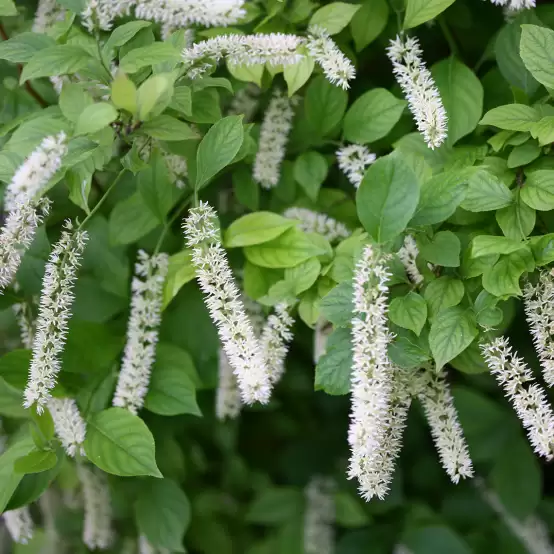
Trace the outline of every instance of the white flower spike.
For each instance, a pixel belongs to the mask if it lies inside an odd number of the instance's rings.
[[[26,544],[33,538],[34,530],[34,526],[28,506],[23,506],[25,507],[7,511],[2,514],[7,529],[13,541],[20,544]]]
[[[65,8],[64,8],[54,0],[39,0],[36,11],[32,31],[36,33],[45,33],[56,21],[63,21],[65,14]]]
[[[419,250],[416,242],[412,235],[407,235],[404,239],[403,245],[397,253],[400,260],[403,265],[410,280],[416,285],[418,285],[423,282],[424,278],[419,269],[416,262],[419,254]]]
[[[510,14],[523,10],[527,9],[531,9],[536,7],[536,0],[491,0],[492,3],[496,5],[505,7]]]
[[[222,345],[237,378],[242,400],[247,405],[255,402],[268,403],[270,394],[271,385],[269,372],[258,340],[248,318],[224,250],[222,247],[217,226],[217,216],[215,210],[206,203],[201,202],[199,206],[190,210],[189,216],[184,223],[184,231],[188,246],[193,249],[192,261],[196,269],[197,278],[204,295],[204,299],[213,321],[217,327]]]
[[[225,353],[223,349],[220,349],[219,354],[218,377],[218,387],[216,393],[216,417],[222,421],[226,419],[235,419],[239,416],[242,406],[241,398],[236,377]]]
[[[317,476],[311,479],[305,491],[306,505],[304,520],[304,550],[305,554],[333,554],[335,550],[335,534],[334,530],[335,516],[336,511],[334,495],[336,486],[332,479]]]
[[[359,187],[365,174],[367,167],[376,161],[377,156],[371,152],[368,148],[360,144],[350,144],[341,147],[336,153],[339,168],[346,175],[348,179],[355,188]]]
[[[73,457],[78,453],[81,455],[85,455],[83,445],[86,435],[86,424],[81,415],[75,400],[68,398],[57,398],[51,397],[47,404],[53,420],[56,434],[60,440],[68,456]]]
[[[344,224],[336,220],[325,214],[319,213],[305,208],[291,207],[284,211],[283,216],[289,219],[299,220],[299,227],[304,231],[310,233],[318,233],[324,236],[330,242],[334,242],[349,237],[351,233]]]

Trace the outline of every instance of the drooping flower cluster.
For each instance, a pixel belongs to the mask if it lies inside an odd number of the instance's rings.
[[[423,392],[418,396],[423,407],[439,457],[443,466],[453,483],[458,483],[461,478],[469,478],[473,476],[472,464],[468,449],[449,388],[443,372],[431,379]]]
[[[341,51],[324,28],[314,26],[309,29],[307,43],[307,47],[310,54],[322,69],[326,77],[332,84],[336,84],[345,90],[349,88],[349,81],[354,79],[356,74],[355,68],[351,62]]]
[[[6,511],[2,514],[7,529],[13,541],[20,544],[26,544],[33,538],[34,530],[34,525],[28,506],[25,506],[17,509]]]
[[[536,0],[490,0],[493,4],[505,7],[509,13],[514,13],[526,9],[531,9],[536,7]]]
[[[12,304],[12,310],[14,314],[20,330],[20,337],[22,345],[26,349],[32,349],[34,337],[34,322],[32,315],[31,306],[26,302]]]
[[[171,25],[175,29],[188,27],[192,25],[199,25],[205,27],[223,27],[237,23],[246,13],[243,7],[245,0],[138,0],[135,3],[135,14],[138,19],[144,19],[154,21],[158,23]]]
[[[56,0],[39,0],[35,14],[35,18],[33,23],[32,32],[39,33],[45,33],[55,22],[64,20],[65,14],[65,8],[56,2]]]
[[[229,115],[244,115],[243,120],[245,123],[251,121],[259,106],[259,100],[260,90],[258,86],[252,83],[248,83],[246,86],[236,92],[231,102],[228,112]]]
[[[144,535],[140,535],[138,543],[138,554],[170,554],[170,551],[164,548],[157,548],[152,545]],[[135,551],[133,549],[133,554]]]
[[[320,317],[316,323],[314,331],[314,335],[313,354],[314,364],[318,363],[320,358],[324,355],[327,347],[328,338],[333,329],[332,324],[322,317]]]
[[[439,147],[447,137],[447,126],[448,118],[440,94],[430,73],[421,58],[422,53],[417,38],[398,36],[392,41],[387,51],[389,57],[393,64],[393,72],[407,99],[418,129],[422,134],[429,148],[433,149]]]
[[[536,350],[541,364],[544,379],[549,386],[554,386],[554,277],[552,270],[548,271],[544,270],[540,272],[537,284],[527,283],[524,290],[524,307]]]
[[[353,363],[351,378],[351,399],[352,403],[351,420],[348,435],[351,452],[348,476],[359,480],[359,492],[367,501],[375,496],[383,498],[387,491],[390,478],[390,455],[385,449],[389,427],[392,386],[392,365],[388,357],[387,348],[392,337],[388,329],[387,312],[388,281],[390,276],[386,266],[385,259],[373,246],[367,245],[364,250],[356,266],[353,283],[354,317],[352,321]]]
[[[142,249],[138,254],[138,260],[135,266],[135,275],[132,282],[132,291],[131,310],[127,330],[127,339],[121,368],[113,401],[114,406],[125,408],[135,415],[142,408],[149,386],[151,371],[155,361],[156,347],[158,340],[159,326],[161,322],[161,310],[163,299],[163,288],[168,269],[168,254],[160,254],[150,257]]]
[[[65,346],[68,323],[71,316],[71,307],[74,299],[73,286],[76,279],[81,257],[85,247],[87,235],[84,231],[72,231],[71,223],[67,222],[60,239],[53,249],[45,268],[35,338],[33,344],[33,352],[27,385],[24,394],[24,405],[27,409],[35,403],[38,414],[42,412],[52,394],[49,392],[55,387],[57,376],[61,368],[61,355]]]
[[[112,544],[114,537],[112,526],[112,508],[109,488],[105,474],[91,467],[81,464],[77,464],[77,471],[82,487],[84,506],[84,514],[83,541],[88,548],[92,550],[98,549],[103,550],[107,550]]]
[[[332,554],[335,550],[335,535],[333,526],[335,522],[335,504],[334,495],[336,486],[332,479],[318,476],[311,479],[305,490],[306,506],[304,520],[304,550],[305,554]]]
[[[330,243],[350,236],[350,232],[345,225],[325,214],[320,213],[304,208],[292,207],[284,211],[283,217],[299,221],[299,227],[304,231],[310,233],[318,233],[324,236]]]
[[[86,434],[86,424],[81,415],[75,400],[68,398],[57,398],[51,397],[48,402],[48,407],[53,420],[56,434],[60,440],[68,456],[73,457],[78,453],[84,455],[83,445]]]
[[[417,266],[417,258],[419,254],[419,250],[415,240],[412,235],[407,235],[404,239],[403,245],[399,250],[397,254],[404,267],[409,278],[416,286],[423,282],[424,278]]]
[[[365,174],[366,168],[376,160],[377,156],[369,150],[366,146],[359,144],[349,144],[337,150],[336,155],[339,167],[354,187],[358,188],[362,181]]]
[[[511,402],[523,426],[527,430],[528,438],[536,453],[549,460],[554,457],[554,414],[548,402],[547,396],[544,390],[535,380],[531,370],[524,361],[514,354],[510,345],[505,337],[499,337],[491,341],[483,344],[481,348],[484,357],[490,370],[504,390],[506,395]]]
[[[222,247],[216,222],[217,218],[216,211],[206,203],[202,202],[197,208],[191,209],[188,217],[184,223],[185,236],[189,247],[193,249],[192,261],[196,269],[197,278],[205,297],[205,302],[212,319],[217,326],[221,343],[236,376],[242,400],[246,405],[256,402],[266,403],[269,399],[271,386],[269,374],[259,342],[255,335],[253,328],[247,316],[230,268],[225,251]]]
[[[280,380],[284,372],[286,355],[288,351],[288,344],[293,340],[293,334],[291,329],[294,324],[294,320],[289,313],[289,308],[285,303],[281,303],[275,306],[274,312],[268,318],[262,331],[260,339],[263,355],[269,371],[271,383],[274,384]]]
[[[253,167],[253,177],[264,189],[271,189],[279,183],[281,165],[284,159],[294,116],[293,101],[276,88],[265,112],[260,131],[258,147]]]
[[[112,28],[114,20],[118,17],[129,15],[131,8],[134,3],[133,0],[87,0],[86,6],[81,15],[83,26],[91,33],[99,30],[108,31]]]

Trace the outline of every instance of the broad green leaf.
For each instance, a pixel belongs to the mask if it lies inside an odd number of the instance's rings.
[[[524,144],[514,147],[508,156],[507,165],[508,168],[514,168],[529,164],[540,156],[541,152],[541,148],[537,145],[535,141],[529,141]]]
[[[538,171],[529,172],[523,187],[521,188],[520,193],[521,200],[530,207],[540,211],[546,211],[554,209],[554,170],[536,170]]]
[[[195,139],[199,138],[197,133],[187,124],[174,117],[164,114],[154,117],[142,125],[141,131],[155,139],[167,141],[181,141]]]
[[[427,340],[421,340],[425,337],[417,337],[413,332],[405,331],[399,328],[395,341],[389,345],[388,351],[393,363],[404,369],[418,369],[429,362],[431,358],[428,346],[425,342]]]
[[[137,416],[122,408],[109,408],[93,415],[87,422],[87,433],[84,445],[86,454],[90,461],[105,472],[121,476],[145,476],[162,477],[156,464],[154,438],[145,423]]]
[[[175,190],[170,179],[168,170],[162,154],[159,149],[155,148],[151,153],[148,166],[145,170],[138,172],[137,177],[137,187],[139,192],[143,199],[144,203],[161,224],[163,223],[168,212],[171,208],[174,202],[175,194]]]
[[[447,143],[452,146],[461,138],[472,132],[476,127],[481,117],[483,109],[483,87],[473,71],[455,58],[451,57],[438,63],[432,67],[432,73],[448,116],[448,128]]]
[[[472,554],[473,551],[463,539],[448,527],[438,525],[416,526],[408,533],[403,542],[410,551],[414,554]]]
[[[152,22],[139,20],[137,21],[132,21],[119,26],[112,32],[104,47],[104,51],[108,52],[112,49],[122,46],[132,39],[141,29],[151,26]]]
[[[324,137],[328,135],[335,129],[342,119],[347,107],[348,99],[348,94],[342,88],[335,86],[328,81],[325,77],[320,75],[314,78],[307,88],[304,100],[304,112],[309,128],[317,137]]]
[[[295,180],[298,182],[310,199],[315,202],[317,199],[321,186],[327,177],[328,169],[327,161],[323,155],[315,151],[310,151],[302,153],[295,161],[293,172]]]
[[[232,178],[234,194],[238,202],[250,210],[255,211],[259,209],[260,199],[260,185],[253,179],[252,172],[246,165],[242,165],[233,172]]]
[[[24,67],[20,77],[20,82],[23,83],[28,80],[40,77],[54,76],[75,73],[84,68],[91,61],[91,54],[79,46],[66,44],[64,45],[56,45],[36,52]]]
[[[434,235],[430,241],[420,244],[420,253],[423,259],[435,265],[446,267],[459,267],[460,263],[460,257],[461,245],[460,241],[456,235],[450,231],[440,231]]]
[[[194,266],[192,263],[192,254],[190,250],[184,250],[169,257],[169,262],[167,276],[164,284],[163,301],[163,309],[165,309],[171,301],[177,294],[184,285],[194,279],[196,274]]]
[[[124,72],[118,71],[111,85],[111,99],[113,103],[117,108],[126,110],[132,114],[136,114],[138,108],[137,89],[132,80],[128,78]]]
[[[465,290],[462,281],[448,276],[444,276],[430,282],[424,292],[424,298],[428,305],[430,318],[435,317],[441,310],[458,305],[461,301],[464,295]]]
[[[189,86],[180,86],[179,87],[175,87],[173,96],[171,100],[171,108],[181,112],[188,116],[192,115],[192,92]]]
[[[526,243],[519,240],[515,240],[505,237],[484,235],[480,235],[473,238],[471,249],[471,255],[474,257],[479,257],[494,254],[510,254],[522,248],[526,248]]]
[[[354,493],[343,491],[339,491],[334,496],[335,506],[336,516],[335,514],[337,524],[341,527],[352,528],[365,527],[371,521],[365,511],[363,503],[359,496]]]
[[[530,131],[533,138],[537,138],[540,146],[543,146],[554,142],[554,116],[546,116],[548,117],[543,117],[540,121],[536,122]]]
[[[312,257],[325,254],[324,250],[314,244],[305,233],[294,227],[286,231],[277,238],[262,244],[249,246],[245,247],[244,252],[247,259],[253,264],[268,268],[286,268],[293,267],[303,262]]]
[[[554,88],[554,31],[545,27],[541,27],[536,25],[525,24],[521,25],[522,31],[520,47],[520,54],[525,66],[531,73],[535,79],[544,85],[549,88]]]
[[[406,106],[406,102],[397,98],[385,89],[375,88],[356,99],[346,114],[343,126],[344,138],[350,142],[359,143],[370,143],[386,136],[397,123]]]
[[[513,295],[519,296],[522,294],[519,281],[523,273],[533,271],[535,266],[532,254],[529,249],[525,248],[512,253],[508,255],[502,255],[495,264],[487,267],[483,273],[482,281],[484,289],[491,294],[499,297]]]
[[[283,76],[287,85],[288,95],[290,99],[309,79],[314,69],[315,63],[311,56],[305,55],[299,62],[285,66],[283,72]]]
[[[427,319],[427,305],[425,301],[420,295],[415,292],[411,291],[407,295],[395,298],[390,302],[389,311],[390,320],[395,324],[401,327],[412,331],[419,335]]]
[[[31,362],[32,354],[30,350],[22,349],[17,349],[9,352],[0,357],[0,376],[9,384],[16,388],[23,390],[27,383],[29,363]]]
[[[347,395],[350,391],[350,377],[352,365],[352,355],[351,330],[346,327],[342,327],[333,331],[327,340],[325,353],[321,357],[316,365],[314,388],[316,390],[322,390],[331,395]]]
[[[546,265],[554,261],[554,234],[548,234],[538,237],[531,237],[530,243],[534,258],[537,266],[541,266]]]
[[[256,83],[260,88],[262,85],[262,79],[264,72],[265,64],[238,65],[227,62],[227,68],[232,76],[240,81]]]
[[[351,281],[345,281],[332,289],[322,300],[320,306],[321,314],[336,327],[349,326],[353,316],[353,290]]]
[[[21,433],[0,457],[0,513],[4,511],[13,494],[23,478],[23,474],[14,471],[14,465],[16,460],[32,451],[34,447],[33,441],[28,431]]]
[[[169,479],[147,479],[141,485],[137,499],[134,507],[137,526],[140,533],[146,537],[151,545],[158,549],[167,549],[173,552],[184,552],[183,539],[191,519],[191,508],[190,503],[186,495],[176,482]]]
[[[247,522],[265,525],[277,525],[301,516],[304,500],[301,490],[293,487],[275,487],[271,488],[265,487],[258,494],[250,505],[245,516]]]
[[[472,311],[458,306],[454,306],[443,310],[437,315],[431,324],[429,336],[429,344],[436,363],[436,368],[438,372],[445,364],[457,356],[469,346],[478,333],[475,323],[475,318]]]
[[[364,0],[360,8],[350,22],[351,33],[355,43],[357,52],[362,50],[377,38],[385,28],[389,15],[389,8],[388,3],[384,0]]]
[[[0,43],[0,58],[13,63],[23,63],[29,61],[35,53],[55,45],[55,41],[48,35],[29,32],[24,32]]]
[[[504,235],[510,239],[521,240],[528,236],[534,229],[536,221],[536,211],[528,206],[518,198],[513,204],[496,212],[496,220]]]
[[[94,103],[93,98],[79,84],[69,83],[64,83],[59,100],[59,106],[64,116],[69,120],[76,123],[83,112],[83,111]]]
[[[537,110],[529,106],[515,103],[501,106],[492,109],[488,111],[479,123],[482,125],[489,125],[508,130],[517,131],[530,131],[533,127],[535,122],[540,121],[540,115]]]
[[[469,179],[465,198],[461,204],[461,207],[472,212],[479,212],[497,210],[511,205],[513,201],[512,191],[503,183],[501,179],[492,173],[483,169],[477,169]]]
[[[436,17],[450,6],[455,0],[407,0],[406,12],[404,18],[403,29],[409,29],[418,26]]]
[[[222,169],[232,162],[241,147],[244,137],[242,121],[242,116],[229,116],[222,119],[212,126],[203,138],[198,147],[196,161],[196,174],[195,189],[200,189],[213,177]]]
[[[4,17],[15,16],[19,13],[16,6],[12,0],[0,0],[0,16]]]
[[[120,245],[133,243],[153,230],[159,225],[158,220],[146,204],[141,194],[138,191],[115,206],[110,215],[109,225],[110,241],[114,244]]]
[[[292,284],[292,288],[294,295],[298,295],[307,290],[314,284],[319,276],[321,269],[321,262],[316,258],[310,258],[310,259],[298,265],[291,268],[286,268],[284,273],[285,277],[285,281]]]
[[[23,396],[21,388],[17,388],[3,378],[0,378],[0,415],[15,418],[25,418],[29,417],[29,411],[23,408]]]
[[[151,117],[161,114],[171,101],[173,94],[173,78],[168,74],[157,74],[150,77],[142,83],[137,92],[137,98],[138,116],[141,121],[145,121]]]
[[[112,105],[105,102],[99,102],[85,107],[77,120],[75,130],[75,135],[91,134],[104,128],[114,121],[118,116],[118,112]]]
[[[39,473],[53,468],[57,462],[57,457],[54,451],[45,451],[35,450],[17,459],[14,464],[14,470],[16,473],[25,474]]]
[[[181,62],[181,56],[179,51],[172,45],[168,42],[156,42],[152,44],[132,50],[121,59],[119,67],[124,73],[135,73],[144,67],[168,62],[173,63]]]
[[[340,2],[333,2],[318,9],[312,16],[310,21],[310,25],[322,27],[327,30],[330,35],[336,35],[347,26],[360,8],[359,5]]]
[[[357,192],[356,199],[358,215],[365,229],[377,242],[382,243],[394,238],[404,230],[415,212],[419,198],[419,185],[413,171],[399,155],[393,154],[379,158],[368,170]]]

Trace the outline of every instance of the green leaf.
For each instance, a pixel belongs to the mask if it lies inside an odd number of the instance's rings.
[[[118,71],[113,80],[111,86],[111,100],[116,107],[127,111],[134,115],[137,113],[138,107],[138,94],[137,89],[133,81],[126,76],[122,71]]]
[[[1,377],[0,379],[0,415],[6,416],[12,418],[27,418],[29,415],[28,410],[23,408],[23,397],[22,390],[13,386]]]
[[[14,464],[14,470],[16,473],[25,474],[39,473],[53,468],[57,462],[57,457],[55,452],[49,451],[34,450],[26,455],[17,459]]]
[[[93,415],[88,421],[86,439],[84,445],[86,454],[90,461],[105,472],[121,476],[137,476],[144,475],[156,477],[162,477],[155,460],[155,445],[153,436],[144,422],[137,416],[122,408],[109,408]]]
[[[509,206],[496,212],[496,219],[499,226],[506,237],[516,240],[521,240],[528,236],[534,229],[536,221],[536,211],[525,204],[518,199],[518,200]]]
[[[171,100],[171,108],[181,112],[185,115],[189,116],[192,115],[192,92],[189,86],[179,86],[175,87],[173,96]]]
[[[517,103],[497,107],[488,111],[479,123],[482,125],[491,125],[503,129],[517,131],[530,131],[533,127],[535,122],[539,121],[540,115],[538,111],[532,107]]]
[[[520,54],[525,66],[531,73],[535,79],[544,85],[549,88],[554,88],[554,31],[547,28],[534,25],[525,24],[521,25],[522,31],[520,47]]]
[[[310,130],[318,137],[324,137],[328,135],[335,129],[342,119],[347,107],[348,99],[348,94],[342,88],[335,86],[328,81],[325,77],[320,75],[314,78],[309,85],[306,91],[304,102],[304,114]]]
[[[260,88],[262,85],[262,79],[264,72],[265,64],[237,65],[227,62],[227,68],[232,76],[240,81],[256,83]]]
[[[183,545],[183,539],[191,519],[191,508],[190,503],[186,495],[176,482],[165,478],[160,480],[149,479],[141,485],[135,505],[135,514],[137,526],[141,534],[146,536],[149,542],[156,548],[168,549],[174,552],[185,552]]]
[[[554,234],[548,234],[538,237],[531,237],[530,241],[531,247],[537,266],[542,266],[551,263],[554,259]]]
[[[325,352],[320,358],[316,367],[314,386],[315,390],[322,390],[331,395],[347,395],[350,391],[350,377],[352,365],[352,355],[351,330],[345,327],[341,327],[333,331],[328,338]]]
[[[541,148],[533,141],[529,141],[522,145],[514,147],[510,153],[507,162],[508,168],[514,168],[529,164],[540,156],[541,152]]]
[[[296,225],[295,221],[271,212],[260,211],[243,216],[235,220],[225,232],[224,237],[224,243],[227,248],[241,247],[259,244],[270,241],[278,237],[288,230]]]
[[[145,399],[145,407],[150,411],[159,415],[170,416],[182,414],[190,414],[202,416],[196,400],[196,386],[194,380],[196,376],[196,370],[192,359],[187,352],[172,345],[162,344],[158,345],[156,359],[153,369],[147,395]]]
[[[182,60],[179,51],[172,45],[168,42],[156,42],[152,44],[134,49],[125,55],[120,61],[120,69],[126,73],[134,73],[145,67],[165,63],[176,63]]]
[[[137,192],[123,201],[116,204],[110,215],[109,225],[110,241],[114,244],[129,244],[136,241],[150,232],[158,226],[158,220],[146,204],[141,194]]]
[[[305,233],[294,227],[286,231],[277,238],[259,245],[245,246],[244,253],[247,259],[252,263],[259,266],[269,268],[286,268],[293,267],[303,262],[312,257],[325,254],[324,250],[314,244]]]
[[[44,34],[28,32],[24,32],[0,43],[0,58],[13,63],[23,63],[29,61],[35,53],[55,45],[55,40]]]
[[[351,33],[355,43],[358,52],[365,48],[379,36],[385,28],[389,17],[389,8],[388,3],[384,0],[365,0],[356,14],[350,23]]]
[[[259,209],[260,199],[260,186],[253,178],[251,170],[244,165],[242,165],[233,172],[232,178],[234,194],[238,202],[250,210],[255,211]]]
[[[427,305],[424,299],[417,293],[410,291],[407,295],[394,298],[391,302],[389,308],[389,317],[393,323],[403,328],[411,330],[419,336],[427,319]]]
[[[298,489],[290,487],[277,487],[267,488],[262,489],[249,507],[246,516],[246,521],[257,524],[270,525],[277,525],[295,518],[297,518],[301,515],[303,506],[303,497],[302,492]]]
[[[409,29],[418,26],[436,17],[450,6],[455,0],[407,0],[406,12],[404,20],[403,29]]]
[[[554,209],[554,170],[539,170],[527,173],[524,185],[520,191],[521,200],[530,207],[536,210],[543,211],[548,211]]]
[[[414,528],[408,533],[403,542],[410,551],[414,554],[443,554],[448,552],[448,554],[472,554],[473,550],[467,545],[465,541],[449,528],[445,526],[436,525],[428,526]]]
[[[483,88],[479,80],[471,69],[455,58],[451,57],[436,64],[432,68],[432,73],[448,116],[448,130],[447,143],[452,146],[461,138],[472,132],[476,127],[481,117],[483,109]]]
[[[152,151],[147,169],[140,171],[137,175],[137,188],[142,197],[145,204],[160,223],[163,223],[168,212],[174,203],[175,193],[174,187],[170,179],[168,169],[160,150],[156,148]]]
[[[151,26],[152,22],[139,20],[137,21],[132,21],[119,26],[112,32],[104,47],[104,51],[108,53],[111,49],[121,47],[130,40],[142,29]]]
[[[27,384],[28,370],[32,357],[32,353],[30,350],[22,349],[17,349],[7,353],[0,357],[0,376],[13,387],[23,390]]]
[[[305,55],[299,62],[285,66],[283,72],[283,76],[287,85],[288,95],[290,99],[309,79],[314,69],[315,63],[314,59],[310,56]]]
[[[91,60],[91,54],[79,46],[66,44],[53,46],[39,51],[32,57],[24,67],[20,77],[20,83],[40,77],[45,77],[76,73],[87,65]]]
[[[522,292],[519,283],[520,278],[523,273],[533,271],[535,265],[530,250],[525,248],[507,255],[500,256],[499,260],[493,265],[487,267],[483,273],[482,281],[484,289],[493,295],[499,297],[513,295],[520,296]]]
[[[361,6],[354,4],[349,4],[342,2],[333,2],[318,9],[312,16],[310,21],[310,25],[322,27],[327,30],[330,35],[338,34],[341,31],[348,25]]]
[[[364,227],[376,242],[382,243],[394,238],[404,230],[415,212],[419,198],[419,185],[416,177],[412,170],[398,154],[393,154],[379,158],[374,164],[370,166],[357,192],[356,200],[358,216]]]
[[[164,310],[183,286],[195,278],[195,268],[192,262],[192,254],[190,250],[184,250],[169,257],[168,273],[164,284],[163,301],[163,308]]]
[[[310,151],[302,153],[295,161],[293,172],[295,179],[304,190],[306,194],[312,201],[316,201],[321,187],[327,176],[328,170],[327,161],[323,155],[315,151]]]
[[[0,0],[0,16],[4,17],[17,16],[18,12],[16,5],[10,0]]]
[[[286,268],[284,273],[285,277],[285,281],[292,284],[293,295],[298,295],[307,290],[314,284],[319,276],[321,269],[321,264],[317,258],[311,258],[306,261],[298,265],[291,268]]]
[[[69,120],[76,123],[83,112],[83,111],[94,103],[93,99],[79,84],[69,83],[64,83],[59,100],[59,106],[64,116]]]
[[[346,114],[343,126],[344,138],[350,142],[359,143],[370,143],[386,136],[398,122],[406,106],[406,102],[397,98],[385,89],[375,88],[356,99]]]
[[[105,102],[95,103],[84,108],[77,121],[75,131],[75,135],[91,134],[104,128],[117,119],[118,115],[117,111],[112,105]]]
[[[163,114],[155,117],[143,124],[141,131],[154,138],[159,140],[170,141],[179,141],[195,139],[199,138],[197,133],[187,124],[174,117]]]
[[[424,291],[424,298],[428,305],[430,318],[434,317],[444,309],[456,306],[461,302],[465,292],[463,283],[459,280],[448,276],[444,276],[432,281],[431,281]]]
[[[0,513],[4,511],[13,494],[23,478],[23,474],[14,471],[14,465],[16,460],[32,451],[34,446],[32,439],[28,430],[24,433],[20,434],[0,457]]]
[[[321,300],[320,307],[321,315],[336,327],[349,326],[353,315],[353,290],[351,281],[344,281],[334,288]]]
[[[222,169],[232,162],[241,147],[244,138],[242,122],[242,116],[229,116],[222,119],[212,126],[202,140],[198,148],[196,161],[197,163],[195,189],[199,189],[203,186]]]
[[[474,238],[472,242],[471,253],[472,257],[479,257],[494,254],[510,254],[522,248],[526,248],[526,243],[519,240],[514,240],[506,237],[483,235],[479,235]]]
[[[497,210],[511,205],[513,201],[512,191],[503,183],[499,177],[483,169],[479,169],[473,173],[469,181],[465,198],[461,204],[461,207],[472,212],[479,212]]]
[[[459,267],[460,263],[460,257],[461,245],[460,241],[456,235],[450,231],[440,231],[434,235],[432,239],[428,242],[422,242],[420,245],[420,253],[423,259],[433,264],[445,267]]]
[[[365,527],[370,521],[370,520],[359,497],[355,494],[343,491],[340,491],[334,495],[336,517],[336,522],[340,527],[351,528]]]
[[[472,311],[458,306],[454,306],[443,310],[437,315],[431,324],[429,336],[429,344],[436,363],[436,368],[438,372],[444,365],[465,350],[471,343],[478,333],[475,323],[475,318]]]
[[[168,74],[157,74],[150,77],[142,83],[138,90],[137,95],[138,118],[143,121],[162,113],[171,101],[174,89],[174,80],[172,76]]]

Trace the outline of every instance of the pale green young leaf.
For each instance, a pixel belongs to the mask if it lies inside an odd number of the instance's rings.
[[[403,328],[411,330],[419,336],[427,319],[427,305],[425,301],[420,295],[415,292],[411,291],[407,295],[395,298],[390,302],[389,311],[390,320],[395,324]]]
[[[418,26],[436,17],[450,6],[455,0],[407,0],[406,12],[404,18],[403,29],[409,29]]]
[[[169,74],[157,74],[150,77],[140,85],[137,94],[137,98],[138,116],[141,121],[144,121],[151,117],[158,115],[169,105],[173,94],[173,77]]]
[[[292,227],[296,226],[296,222],[273,212],[260,211],[243,216],[235,220],[224,233],[224,243],[226,248],[241,247],[259,244],[275,239]]]
[[[75,128],[75,135],[92,134],[106,127],[118,118],[118,112],[114,106],[106,102],[100,102],[86,106],[82,111],[77,120]]]
[[[350,22],[351,33],[355,43],[358,53],[376,39],[384,30],[388,20],[389,14],[389,7],[386,0],[364,0],[360,8]]]
[[[123,72],[119,71],[112,82],[111,87],[111,100],[116,107],[127,111],[134,115],[137,111],[138,102],[137,93],[137,89],[135,85]]]
[[[309,79],[315,67],[315,63],[312,57],[308,55],[305,55],[298,63],[285,66],[283,72],[283,76],[287,85],[288,95],[290,99]]]
[[[537,110],[529,106],[521,104],[509,104],[497,107],[490,110],[486,113],[479,123],[482,125],[488,125],[495,126],[501,129],[516,131],[530,131],[536,122],[540,120],[540,115]]]
[[[521,200],[530,207],[540,211],[546,211],[554,209],[554,170],[538,170],[527,173],[525,184],[521,189],[520,194]]]
[[[84,110],[93,104],[94,102],[93,98],[79,84],[71,83],[64,83],[59,99],[59,106],[64,116],[71,122],[76,123]]]
[[[525,66],[531,73],[535,79],[547,87],[554,88],[554,32],[550,29],[536,25],[525,24],[521,26],[522,30],[520,49],[520,54]]]
[[[327,30],[330,35],[336,35],[347,26],[360,8],[358,4],[351,4],[343,2],[333,2],[318,9],[312,16],[310,21],[310,25],[322,27]]]
[[[321,186],[327,177],[328,171],[328,167],[327,162],[324,156],[318,152],[314,151],[309,151],[301,154],[294,162],[293,174],[296,181],[302,188],[310,200],[316,202]]]
[[[18,13],[16,6],[12,0],[0,0],[0,16],[5,17],[16,16]]]
[[[546,116],[539,121],[534,124],[530,131],[533,138],[537,138],[540,146],[543,146],[554,142],[554,116]]]

